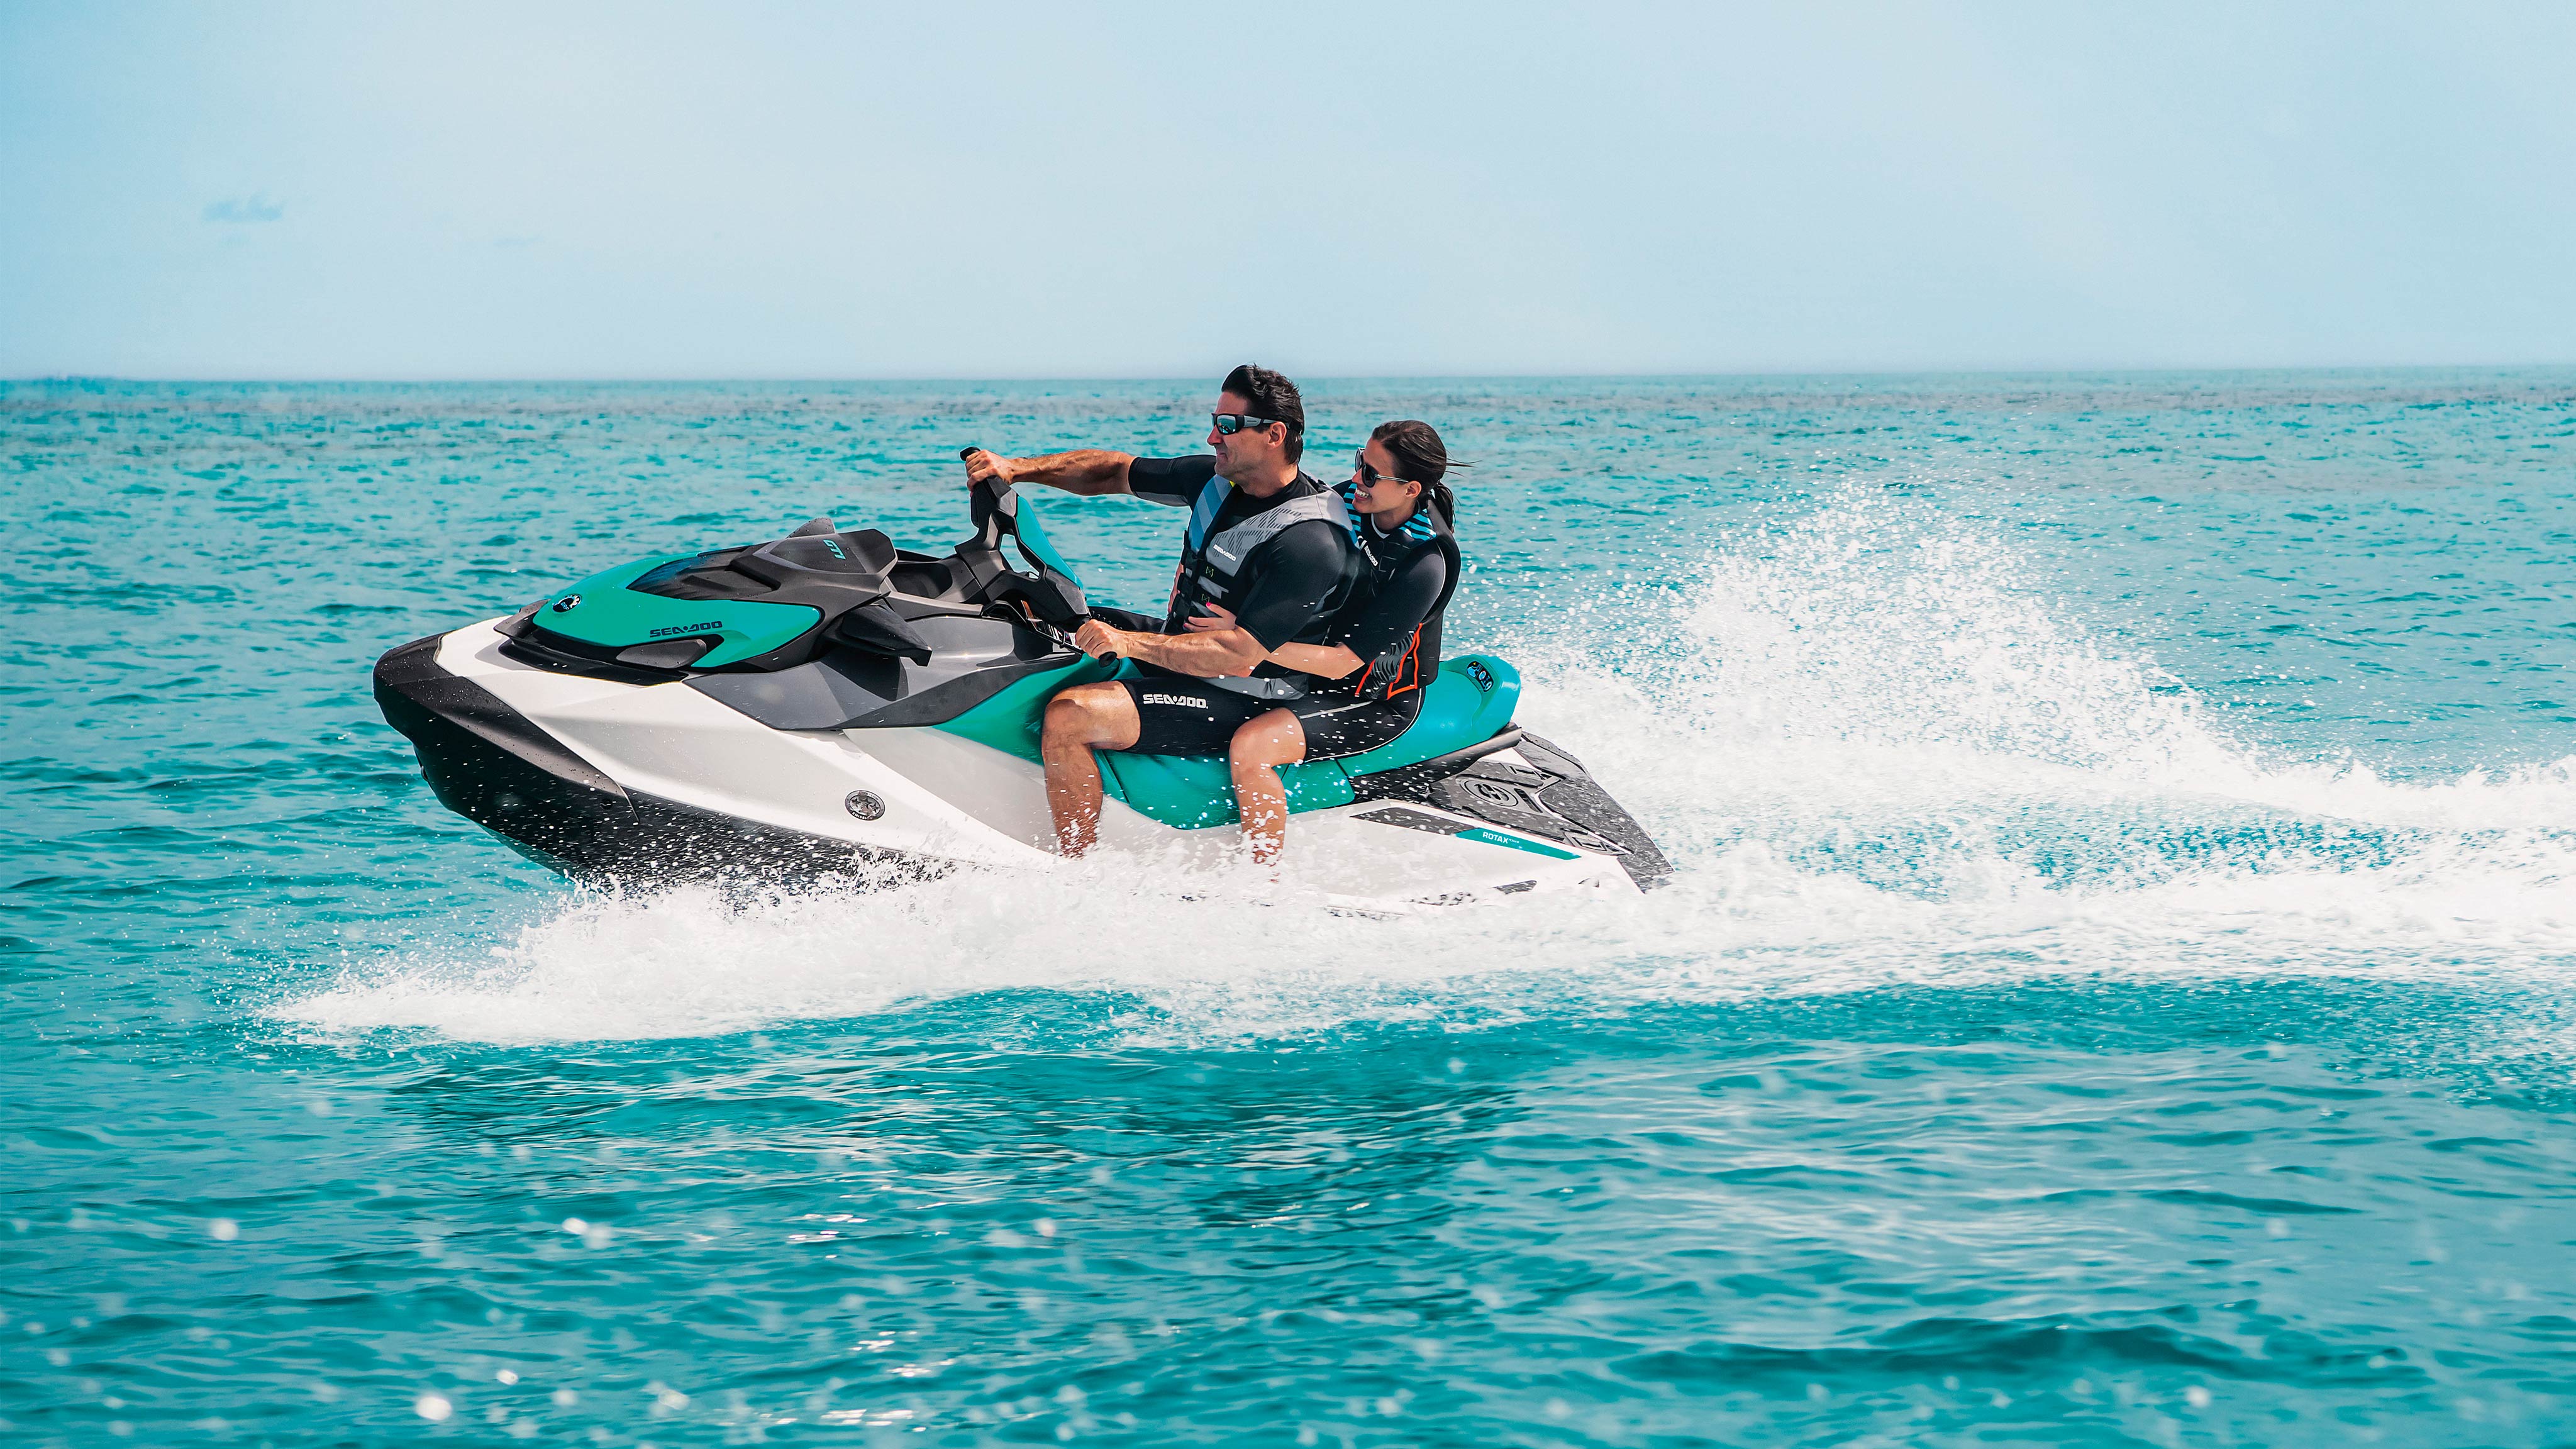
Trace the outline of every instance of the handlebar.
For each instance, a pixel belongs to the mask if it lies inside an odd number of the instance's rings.
[[[998,556],[1005,533],[1017,543],[1020,550],[1044,576],[1048,570],[1038,559],[1045,549],[1042,533],[1038,535],[1038,549],[1032,551],[1029,535],[1022,532],[1015,486],[997,477],[977,482],[970,490],[970,518],[975,531],[974,543]],[[1071,633],[1039,620],[1022,605],[1031,622],[1046,630],[1049,638],[1073,648]],[[1076,618],[1087,618],[1078,588],[1068,577],[1054,582],[1075,588],[1071,603]],[[958,451],[961,462],[986,449],[969,446]]]
[[[970,521],[976,532],[977,539],[986,547],[998,551],[1003,533],[1017,534],[1015,508],[1006,506],[1006,501],[1014,499],[1010,484],[993,478],[975,483],[970,490]],[[961,462],[983,449],[971,446],[960,450]]]

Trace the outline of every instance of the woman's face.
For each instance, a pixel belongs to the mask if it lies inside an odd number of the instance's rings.
[[[1394,476],[1398,469],[1396,461],[1380,441],[1372,440],[1359,451],[1353,470],[1354,500],[1360,511],[1374,515],[1401,508],[1409,511],[1421,493],[1419,483],[1400,480]],[[1371,468],[1378,474],[1375,484],[1368,481]]]

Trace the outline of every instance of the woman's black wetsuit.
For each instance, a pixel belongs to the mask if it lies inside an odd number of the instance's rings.
[[[1317,680],[1303,697],[1287,704],[1302,725],[1308,760],[1344,757],[1379,748],[1403,733],[1419,713],[1425,690],[1439,670],[1441,620],[1460,573],[1460,560],[1450,527],[1427,499],[1393,532],[1380,532],[1369,516],[1351,512],[1362,569],[1348,600],[1336,616],[1326,642],[1346,647],[1364,662],[1364,668],[1339,680]],[[1341,486],[1347,504],[1351,489]]]

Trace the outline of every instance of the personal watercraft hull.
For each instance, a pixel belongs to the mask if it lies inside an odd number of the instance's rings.
[[[578,878],[645,883],[729,875],[801,877],[879,866],[933,874],[961,866],[1053,868],[1040,767],[952,722],[836,729],[777,729],[685,681],[546,667],[513,650],[494,619],[395,648],[377,664],[374,692],[388,720],[411,740],[438,799],[539,861]],[[1331,779],[1335,802],[1291,817],[1290,878],[1339,900],[1397,909],[1497,901],[1527,892],[1604,891],[1627,894],[1658,884],[1670,870],[1643,831],[1564,753],[1508,725],[1441,756]],[[1105,802],[1101,840],[1112,850],[1168,852],[1217,869],[1240,847],[1231,823],[1182,828],[1143,772],[1159,762],[1118,756],[1126,796]],[[1492,688],[1492,670],[1471,662],[1460,666]]]

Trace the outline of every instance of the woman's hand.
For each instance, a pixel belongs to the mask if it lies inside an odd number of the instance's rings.
[[[1202,606],[1207,613],[1183,620],[1185,628],[1191,632],[1204,633],[1233,629],[1237,626],[1237,615],[1221,606],[1207,604]]]

